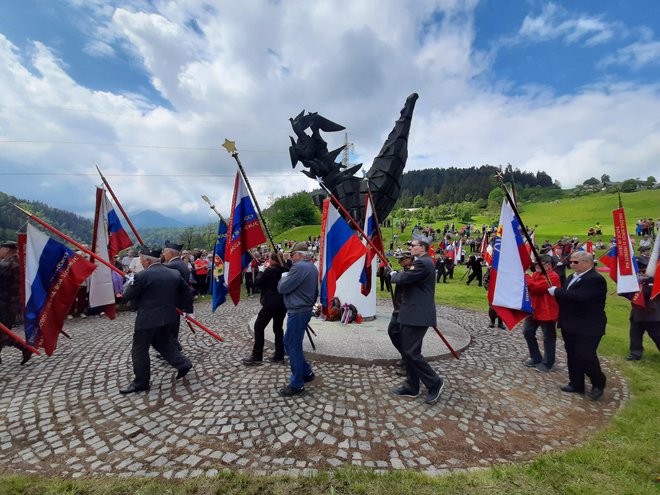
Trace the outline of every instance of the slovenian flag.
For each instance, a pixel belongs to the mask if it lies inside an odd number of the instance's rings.
[[[525,272],[531,265],[531,261],[520,232],[520,226],[509,203],[504,199],[501,210],[500,219],[495,241],[491,275],[489,286],[488,298],[490,303],[510,330],[532,312],[531,302],[525,280]]]
[[[124,230],[104,190],[97,187],[96,196],[96,205],[92,247],[92,251],[100,258],[111,264],[116,253],[132,245],[132,242]],[[89,284],[89,308],[97,308],[102,307],[105,314],[111,320],[116,317],[115,304],[115,293],[113,281],[113,272],[109,267],[95,259],[97,268],[90,277]]]
[[[48,356],[52,355],[57,345],[57,340],[67,314],[75,299],[79,286],[96,269],[95,265],[62,244],[50,238],[28,223],[27,232],[25,270],[25,331],[27,343],[32,346],[42,346]]]
[[[229,295],[236,306],[240,300],[240,290],[242,279],[242,273],[252,260],[249,250],[258,246],[266,241],[265,236],[252,201],[249,196],[245,182],[237,171],[229,225],[231,229],[226,246],[224,271],[226,278]]]
[[[383,246],[381,237],[372,203],[368,193],[366,197],[364,232],[375,246],[383,253]],[[365,239],[364,244],[367,250],[365,261],[365,265],[360,276],[361,289],[361,293],[366,296],[370,294],[371,290],[374,258],[377,258],[378,256],[375,250],[369,246]]]
[[[367,249],[340,214],[327,198],[324,202],[321,232],[321,244],[320,248],[319,275],[321,283],[320,299],[323,308],[326,313],[329,303],[335,295],[336,283],[343,273],[358,260],[367,253]]]

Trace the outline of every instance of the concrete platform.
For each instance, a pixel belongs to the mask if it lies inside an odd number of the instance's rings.
[[[400,357],[389,338],[387,330],[391,315],[391,307],[378,305],[376,319],[359,324],[353,323],[346,325],[336,321],[331,322],[312,317],[310,325],[317,335],[312,337],[316,346],[316,350],[312,349],[308,337],[304,341],[304,350],[307,356],[314,359],[345,364],[376,365],[390,365],[395,363]],[[441,311],[438,311],[438,328],[453,348],[459,353],[469,346],[471,339],[470,334],[460,326],[441,317]],[[428,361],[452,357],[450,351],[433,329],[429,330],[424,340],[422,352]],[[273,346],[272,321],[265,330],[265,340]],[[252,333],[256,316],[249,321],[249,329]]]

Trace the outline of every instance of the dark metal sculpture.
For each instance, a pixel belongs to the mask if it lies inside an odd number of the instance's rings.
[[[301,171],[308,177],[321,180],[326,187],[333,193],[358,223],[363,223],[367,191],[371,190],[378,219],[384,220],[391,211],[399,196],[401,178],[407,159],[407,144],[411,120],[418,94],[414,93],[408,97],[400,115],[377,157],[364,178],[353,176],[361,168],[362,163],[348,168],[335,161],[345,146],[329,152],[326,144],[319,131],[332,132],[343,130],[343,126],[330,121],[316,113],[305,114],[304,110],[290,122],[298,140],[291,137],[290,155],[293,168],[300,161],[308,170]],[[306,133],[307,128],[311,130],[311,136]],[[320,202],[316,196],[315,200],[320,207]]]

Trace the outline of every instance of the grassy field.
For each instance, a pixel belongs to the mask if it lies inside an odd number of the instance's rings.
[[[628,326],[629,302],[613,294],[614,286],[609,282],[610,289],[606,307],[608,318],[607,332],[598,352],[622,370],[630,388],[630,400],[607,427],[593,436],[586,444],[568,451],[541,455],[534,461],[438,478],[432,478],[409,471],[376,475],[366,470],[343,468],[309,478],[257,477],[242,474],[226,473],[212,479],[192,479],[177,483],[155,480],[88,479],[75,481],[53,478],[5,475],[0,477],[0,495],[56,494],[79,495],[215,494],[405,494],[409,495],[452,494],[503,495],[507,494],[574,495],[646,495],[660,492],[660,385],[660,354],[646,337],[645,342],[645,356],[643,361],[630,363],[623,359],[628,353]],[[586,232],[587,227],[599,220],[606,230],[611,223],[610,210],[616,205],[615,196],[597,195],[573,200],[564,200],[558,205],[526,205],[523,218],[530,217],[529,223],[548,226],[544,236],[554,238],[560,235]],[[487,307],[485,290],[475,285],[467,286],[460,280],[465,268],[458,266],[452,282],[438,286],[436,297],[437,303],[485,311]],[[629,209],[628,220],[643,216],[655,216],[660,208],[660,191],[647,191],[623,197],[624,206]],[[312,226],[283,234],[279,239],[305,239],[319,231],[318,227]]]

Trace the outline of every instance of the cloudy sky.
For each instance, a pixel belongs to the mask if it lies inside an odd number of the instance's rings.
[[[350,162],[370,165],[411,92],[419,93],[411,134],[407,169],[508,163],[528,171],[544,170],[569,188],[589,177],[608,173],[612,180],[660,174],[660,2],[653,0],[514,1],[440,0],[261,1],[145,0],[4,0],[0,4],[0,191],[23,198],[41,201],[88,216],[93,215],[94,185],[100,183],[93,164],[99,165],[130,214],[149,208],[174,217],[206,221],[214,217],[199,195],[208,194],[224,212],[229,209],[236,165],[221,145],[226,137],[235,141],[262,208],[271,197],[314,188],[316,184],[291,166],[288,154],[289,119],[305,108],[346,126],[354,150]],[[332,148],[345,141],[342,132],[325,135]]]

